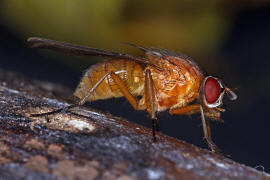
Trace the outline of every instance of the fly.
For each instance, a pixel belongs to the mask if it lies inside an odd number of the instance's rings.
[[[188,115],[197,113],[201,114],[204,136],[211,150],[215,152],[219,152],[218,148],[211,139],[210,126],[209,119],[220,120],[221,113],[226,110],[221,107],[224,94],[227,94],[230,100],[237,100],[237,95],[224,84],[219,78],[206,75],[201,69],[189,56],[173,54],[163,50],[150,49],[130,44],[128,44],[145,52],[145,57],[140,57],[88,47],[36,37],[30,37],[27,41],[31,43],[33,47],[49,49],[78,56],[97,56],[110,58],[110,60],[95,64],[89,68],[83,76],[74,93],[79,100],[76,104],[50,112],[38,114],[34,114],[31,116],[40,116],[47,115],[70,109],[77,106],[81,106],[86,102],[112,98],[125,97],[135,110],[146,110],[149,114],[152,121],[152,129],[153,141],[156,142],[156,133],[159,129],[156,113],[162,111],[168,110],[170,114]],[[138,101],[137,97],[141,97]]]

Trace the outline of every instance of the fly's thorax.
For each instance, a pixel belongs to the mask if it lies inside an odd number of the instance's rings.
[[[178,69],[177,69],[180,74],[181,77],[185,79],[185,85],[181,86],[182,85],[178,86],[181,88],[182,87],[185,89],[181,91],[179,91],[178,98],[179,103],[181,101],[183,101],[185,103],[189,103],[193,101],[198,98],[199,98],[199,96],[201,85],[203,78],[203,74],[199,67],[192,61],[191,60],[179,57],[175,58],[173,58],[169,61],[173,62]]]
[[[111,60],[96,64],[92,66],[86,71],[81,80],[74,94],[76,96],[80,99],[84,97],[91,88],[103,77],[110,72],[117,74],[124,83],[130,92],[135,96],[141,95],[143,87],[144,81],[143,76],[143,72],[141,66],[135,62],[121,59],[114,59],[116,60]],[[117,84],[109,74],[93,92],[91,96],[88,99],[88,101],[95,101],[95,100],[121,97],[123,96]]]
[[[199,97],[199,93],[203,75],[197,67],[187,60],[177,57],[166,57],[162,63],[162,72],[152,67],[148,67],[151,71],[154,84],[156,91],[156,96],[159,106],[159,110],[165,110],[171,107],[176,106],[183,106],[193,101]]]

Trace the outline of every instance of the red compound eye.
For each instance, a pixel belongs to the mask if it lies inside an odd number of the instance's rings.
[[[215,78],[210,77],[206,80],[205,84],[204,89],[205,96],[207,103],[211,104],[217,101],[220,95],[221,90],[220,86],[218,82]]]

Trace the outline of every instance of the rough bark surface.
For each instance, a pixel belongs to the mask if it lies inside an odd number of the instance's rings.
[[[157,133],[158,143],[152,143],[151,130],[141,126],[103,112],[84,107],[74,109],[68,113],[63,112],[45,117],[30,118],[30,114],[44,112],[63,107],[69,105],[58,94],[68,97],[72,93],[65,88],[55,84],[39,82],[27,79],[20,75],[0,70],[0,179],[66,179],[70,180],[77,179],[117,179],[121,180],[144,179],[173,179],[192,180],[205,179],[217,180],[228,179],[241,180],[270,179],[269,175],[233,161],[224,157],[179,140]]]

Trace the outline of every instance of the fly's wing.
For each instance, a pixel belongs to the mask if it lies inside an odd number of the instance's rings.
[[[35,48],[40,48],[49,49],[65,53],[70,54],[77,56],[96,56],[114,58],[132,60],[139,63],[148,65],[153,66],[158,69],[160,69],[160,68],[149,62],[146,58],[131,56],[131,55],[114,52],[110,51],[102,50],[94,48],[78,45],[48,39],[37,37],[31,37],[26,40],[30,43],[32,43],[32,47]]]

